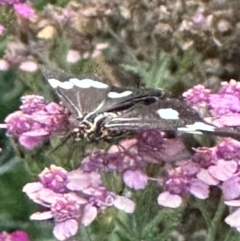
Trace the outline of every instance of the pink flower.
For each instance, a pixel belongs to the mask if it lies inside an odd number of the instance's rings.
[[[3,35],[5,29],[3,25],[0,24],[0,35]]]
[[[73,50],[72,49],[68,51],[67,56],[67,62],[71,63],[75,63],[81,59],[81,55],[80,55],[79,51]]]
[[[208,168],[209,173],[216,179],[221,181],[225,181],[232,177],[235,172],[236,172],[238,165],[236,161],[226,161],[222,159],[219,159],[216,164],[217,165],[213,165]]]
[[[222,86],[219,91],[219,94],[228,94],[236,96],[239,98],[240,98],[240,82],[238,82],[235,80],[232,79],[228,82],[222,82],[221,84]]]
[[[225,115],[231,113],[235,113],[240,112],[240,100],[238,97],[231,94],[211,94],[209,97],[209,104],[211,108],[211,110],[210,110],[213,116],[220,116]],[[234,106],[233,104],[234,102]]]
[[[173,143],[169,143],[166,139],[164,143],[163,137],[161,131],[156,130],[141,131],[136,139],[129,139],[121,141],[119,145],[115,145],[111,146],[107,152],[102,152],[98,151],[86,157],[81,163],[81,168],[85,171],[103,171],[112,172],[114,171],[123,172],[127,170],[142,169],[149,163],[158,163],[161,159],[168,160],[170,155],[175,151],[181,151],[183,146],[176,142],[176,147],[171,153],[169,146],[172,146]],[[162,150],[167,149],[165,152]]]
[[[7,61],[4,59],[0,59],[0,71],[4,71],[8,70],[10,66],[8,62],[9,61]]]
[[[200,199],[207,199],[209,196],[209,185],[196,178],[193,178],[191,181],[191,183],[189,188],[189,192],[196,197]]]
[[[99,151],[92,154],[83,159],[81,163],[81,167],[84,171],[91,172],[100,171],[111,172],[115,171],[122,172],[130,168],[134,168],[139,166],[137,165],[144,165],[144,162],[141,162],[141,160],[136,152],[136,144],[137,140],[135,139],[127,139],[129,140],[124,140],[119,143],[119,145],[115,145],[111,146],[107,152],[101,152]]]
[[[239,161],[240,159],[240,142],[231,138],[225,138],[222,142],[218,144],[215,148],[216,155],[217,159],[231,160]]]
[[[197,11],[193,17],[192,18],[192,22],[197,25],[203,25],[204,24],[206,19],[205,18],[205,17],[202,12],[203,11]]]
[[[240,207],[239,209],[240,205],[240,200],[232,200],[230,201],[225,201],[224,203],[229,206],[234,207],[239,207],[236,210],[225,218],[225,222],[232,227],[236,228],[237,231],[240,232]]]
[[[163,184],[165,189],[169,191],[170,193],[175,194],[182,195],[188,192],[188,188],[189,189],[192,177],[186,172],[184,171],[179,167],[174,169],[174,168],[170,170],[167,176],[166,178],[165,176],[164,182]]]
[[[29,237],[28,237],[27,233],[26,233],[22,231],[16,231],[12,233],[11,236],[12,240],[10,241],[30,241]]]
[[[125,157],[123,153],[119,152],[113,153],[109,153],[97,152],[93,154],[84,158],[81,164],[81,167],[84,171],[91,172],[103,171],[108,172],[118,171],[120,172],[124,170],[125,168],[129,168],[130,162],[126,161],[125,162]]]
[[[26,114],[32,114],[36,111],[40,111],[45,109],[46,104],[44,98],[42,96],[32,95],[28,95],[21,97],[22,106],[21,104],[20,109]]]
[[[240,173],[238,173],[236,174],[227,180],[222,184],[222,189],[223,195],[225,200],[232,200],[238,198],[240,195]]]
[[[182,197],[190,193],[194,195],[196,197],[200,199],[206,199],[209,195],[209,186],[205,183],[198,179],[193,177],[193,173],[188,173],[187,171],[183,171],[182,168],[178,167],[179,168],[171,169],[169,172],[169,174],[165,179],[163,184],[165,191],[158,195],[158,204],[167,207],[175,208],[180,206],[182,202]]]
[[[41,182],[45,188],[48,188],[58,193],[62,193],[66,191],[67,177],[67,171],[64,169],[60,167],[54,166],[56,165],[51,165],[50,168],[45,168],[39,175]]]
[[[191,89],[190,89],[184,93],[183,92],[183,97],[185,97],[186,101],[188,104],[198,108],[198,107],[205,106],[207,105],[209,100],[210,90],[205,88],[203,85],[199,85],[195,86]]]
[[[240,126],[240,113],[229,113],[222,116],[219,116],[210,118],[209,117],[207,121],[212,124],[218,127],[233,127]]]
[[[159,195],[157,200],[159,205],[167,207],[174,208],[180,207],[180,206],[182,203],[182,198],[178,195],[169,193],[168,191],[164,192],[163,192]]]
[[[124,172],[123,177],[124,182],[127,186],[136,190],[143,189],[146,187],[148,180],[148,178],[146,174],[139,170],[126,170],[128,171]]]
[[[3,5],[11,5],[15,4],[20,3],[23,1],[21,0],[0,0],[0,6]]]
[[[201,167],[205,168],[209,167],[216,158],[216,157],[215,153],[214,148],[210,148],[202,147],[195,150],[196,152],[192,158],[190,159],[195,163],[196,163]]]
[[[13,5],[14,9],[18,15],[24,18],[28,19],[32,18],[35,14],[35,10],[31,7],[28,5],[24,3],[18,3]]]
[[[21,70],[28,72],[33,72],[37,71],[38,67],[37,63],[33,61],[25,61],[21,63],[19,67]]]
[[[96,58],[100,56],[102,54],[102,50],[103,50],[109,47],[109,44],[107,43],[98,43],[95,47],[95,48],[91,55],[92,58]]]
[[[198,173],[197,173],[196,177],[203,182],[209,185],[215,186],[219,184],[220,182],[220,181],[216,179],[212,176],[210,174],[208,170],[203,168],[202,167]]]
[[[99,174],[95,172],[85,172],[80,169],[76,169],[78,170],[74,170],[68,173],[67,178],[67,188],[72,191],[79,191],[83,192],[86,191],[87,188],[92,187],[99,187],[101,184],[101,179],[100,174]]]
[[[78,222],[74,219],[69,219],[69,220],[62,222],[56,224],[53,230],[53,233],[56,238],[61,241],[63,241],[77,234],[77,233],[79,226]]]
[[[68,115],[65,109],[55,103],[46,104],[42,96],[30,95],[22,97],[22,104],[20,107],[21,111],[17,111],[11,114],[6,117],[5,121],[7,128],[7,134],[11,137],[17,139],[22,146],[29,150],[32,150],[42,144],[47,140],[52,133],[63,128],[67,126],[68,120]]]
[[[127,213],[133,213],[135,209],[135,203],[131,200],[123,196],[117,196],[113,203],[114,206],[120,210],[121,210]]]
[[[37,220],[54,219],[55,225],[53,232],[55,236],[58,240],[65,240],[76,234],[80,225],[88,226],[94,221],[97,216],[98,212],[107,208],[113,206],[127,213],[132,213],[135,209],[135,203],[129,199],[123,196],[120,196],[108,191],[103,187],[101,185],[100,175],[97,173],[86,173],[79,169],[68,173],[65,169],[53,165],[49,168],[46,168],[39,174],[40,182],[30,183],[26,184],[23,188],[23,190],[28,196],[31,199],[36,203],[48,208],[48,210],[43,212],[39,212],[32,214],[30,218],[33,220]]]
[[[46,206],[51,210],[40,213],[35,213],[31,215],[30,220],[43,220],[53,218],[55,222],[55,226],[53,230],[54,236],[59,240],[65,240],[76,234],[81,223],[89,225],[93,222],[97,215],[97,210],[94,206],[86,205],[87,200],[82,198],[77,195],[69,193],[70,194],[64,194],[60,196],[56,194],[56,198],[47,199],[52,202],[47,203],[44,195],[38,196],[45,199],[42,200]]]
[[[29,183],[24,186],[23,191],[35,202],[48,208],[49,210],[42,212],[38,212],[31,215],[30,220],[39,220],[54,219],[55,225],[53,232],[55,236],[58,240],[65,240],[77,233],[80,223],[86,226],[91,224],[92,221],[96,218],[97,214],[97,208],[88,203],[88,200],[74,193],[69,192],[63,194],[54,192],[53,190],[46,188],[40,183]]]
[[[219,127],[231,127],[240,126],[240,94],[240,83],[234,80],[230,80],[230,82],[222,82],[222,86],[218,92],[218,93],[213,94],[203,86],[199,85],[194,87],[183,94],[183,95],[188,103],[193,106],[193,108],[197,109],[199,113],[203,113],[206,121],[210,123]],[[234,131],[228,130],[230,136],[235,137]]]
[[[29,237],[28,237],[27,233],[26,233],[23,231],[17,230],[10,234],[10,233],[5,232],[5,231],[0,233],[0,241],[30,241]]]

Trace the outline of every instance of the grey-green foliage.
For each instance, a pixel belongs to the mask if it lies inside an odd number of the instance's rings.
[[[170,81],[165,81],[168,79],[169,73],[167,66],[168,67],[170,59],[169,55],[165,53],[161,53],[158,58],[157,56],[155,60],[156,61],[153,61],[151,65],[142,63],[143,62],[135,61],[134,60],[133,65],[123,65],[123,66],[126,71],[130,71],[134,73],[139,75],[143,80],[147,87],[150,87],[167,89],[169,84],[170,84]]]
[[[187,88],[194,86],[197,83],[205,76],[202,76],[201,71],[202,66],[201,63],[201,56],[197,52],[192,49],[190,49],[181,54],[171,54],[161,51],[153,58],[151,63],[147,63],[141,62],[135,59],[133,60],[132,64],[123,64],[124,70],[132,72],[139,75],[143,80],[147,87],[161,88],[167,91],[171,91],[179,93]],[[194,74],[196,75],[196,82],[188,82],[188,76]],[[174,86],[180,87],[181,89],[176,90]]]

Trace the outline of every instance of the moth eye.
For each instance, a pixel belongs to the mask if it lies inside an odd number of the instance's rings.
[[[179,115],[178,111],[175,110],[171,108],[167,108],[165,109],[159,109],[157,112],[161,118],[171,120],[175,120],[179,119]]]

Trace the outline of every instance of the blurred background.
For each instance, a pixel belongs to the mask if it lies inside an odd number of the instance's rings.
[[[18,109],[20,102],[20,97],[25,94],[41,94],[50,102],[56,98],[46,84],[39,69],[39,64],[54,65],[71,73],[81,76],[95,76],[107,83],[120,86],[149,87],[162,88],[173,96],[179,97],[185,90],[198,84],[202,84],[214,90],[218,89],[221,82],[233,79],[239,80],[240,44],[240,1],[235,0],[111,0],[47,1],[43,0],[27,1],[4,1],[0,0],[0,123],[3,123],[7,115]],[[29,171],[22,154],[6,136],[4,128],[0,132],[0,189],[0,230],[11,232],[17,229],[27,230],[32,240],[52,240],[52,222],[29,222],[29,215],[38,209],[22,192],[22,187],[28,182],[33,181],[37,176]]]

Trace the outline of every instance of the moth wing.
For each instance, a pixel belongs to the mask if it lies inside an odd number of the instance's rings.
[[[105,100],[108,92],[109,86],[97,80],[90,79],[86,78],[80,78],[69,74],[59,69],[51,68],[47,66],[41,66],[42,73],[49,83],[55,90],[60,99],[65,107],[69,109],[72,114],[77,118],[81,118],[85,115],[93,112],[105,104]]]
[[[74,86],[72,89],[64,89],[60,87],[57,88],[57,93],[58,95],[61,99],[63,103],[70,111],[75,117],[80,118],[81,118],[87,114],[93,113],[100,107],[104,105],[105,101],[106,91],[104,90],[100,90],[95,88],[79,89],[80,88]]]
[[[109,112],[121,110],[132,107],[137,103],[145,102],[149,103],[157,101],[160,96],[162,96],[162,91],[153,89],[130,89],[118,88],[113,86],[109,87],[105,84],[101,82],[90,79],[83,79],[71,78],[67,81],[61,82],[55,79],[50,78],[48,80],[50,84],[54,87],[58,95],[61,99],[66,107],[77,117],[89,116],[105,112]]]
[[[194,133],[201,133],[201,131],[214,131],[214,126],[205,122],[199,115],[196,111],[184,103],[176,99],[167,99],[165,100],[160,100],[157,102],[148,105],[141,103],[137,104],[131,108],[124,111],[117,117],[107,119],[105,123],[104,127],[110,130],[114,130],[118,129],[128,131],[133,131],[152,129],[157,129],[161,131],[180,131]]]
[[[110,112],[121,111],[132,107],[138,103],[142,103],[147,104],[155,102],[159,100],[163,95],[163,94],[162,90],[158,89],[154,89],[148,88],[149,89],[127,88],[122,88],[114,86],[111,86],[106,96],[106,99],[104,104],[96,113]]]
[[[60,69],[55,68],[51,68],[47,66],[40,66],[43,74],[50,84],[55,90],[57,94],[63,103],[70,111],[75,117],[80,118],[86,115],[89,117],[94,114],[99,114],[99,113],[115,111],[124,109],[129,108],[137,103],[144,102],[148,103],[157,101],[159,97],[163,95],[162,90],[156,89],[144,89],[132,88],[132,89],[113,86],[109,86],[101,81],[85,78],[80,78],[73,75],[69,74],[64,71]]]

